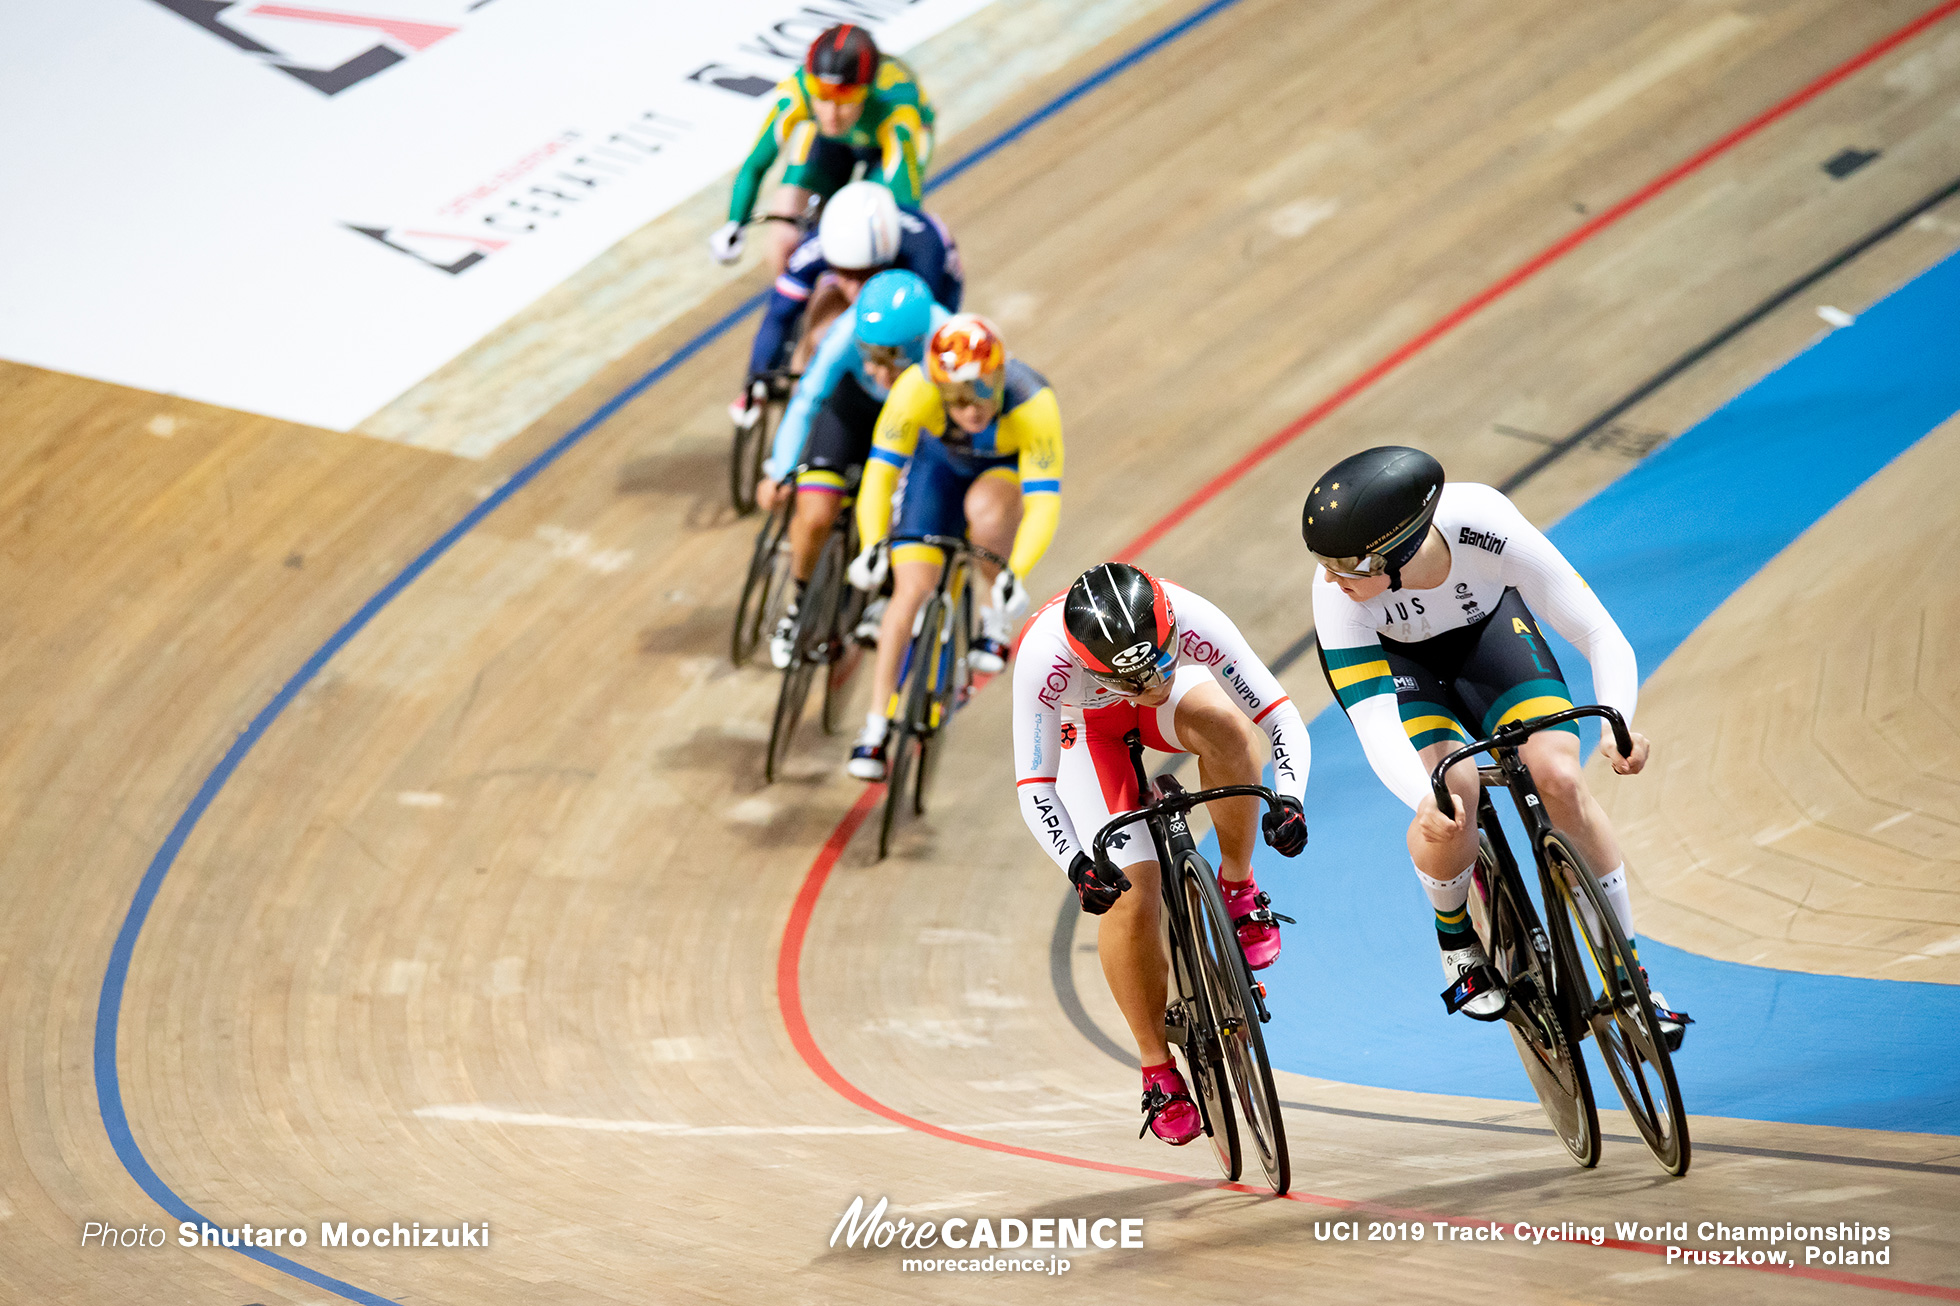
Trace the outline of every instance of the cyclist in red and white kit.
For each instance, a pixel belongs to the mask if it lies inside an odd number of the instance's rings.
[[[1149,1128],[1165,1141],[1180,1146],[1201,1134],[1201,1119],[1166,1044],[1167,963],[1161,942],[1159,864],[1147,828],[1139,821],[1111,838],[1110,873],[1098,873],[1086,844],[1112,816],[1141,806],[1136,777],[1124,735],[1134,727],[1152,750],[1196,754],[1203,787],[1259,783],[1264,761],[1260,728],[1270,746],[1282,811],[1260,818],[1266,842],[1287,857],[1297,856],[1308,840],[1302,805],[1310,758],[1309,740],[1300,713],[1227,616],[1204,598],[1123,563],[1093,567],[1032,618],[1017,657],[1014,685],[1017,788],[1024,818],[1042,846],[1075,886],[1084,911],[1100,916],[1099,951],[1106,979],[1137,1043],[1144,1077],[1143,1107]],[[1279,925],[1250,868],[1258,799],[1233,797],[1208,804],[1220,842],[1219,885],[1251,968],[1269,967],[1280,952]]]

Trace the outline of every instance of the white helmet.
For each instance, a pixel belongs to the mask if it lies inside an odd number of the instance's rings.
[[[843,186],[829,200],[822,213],[818,230],[824,260],[832,267],[848,271],[877,268],[892,264],[899,252],[902,234],[898,206],[890,191],[876,182],[860,181]]]

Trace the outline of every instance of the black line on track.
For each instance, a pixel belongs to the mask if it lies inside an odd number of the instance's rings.
[[[1798,295],[1891,236],[1918,217],[1960,193],[1960,178],[1956,178],[1790,283],[1660,370],[1571,434],[1555,442],[1496,487],[1507,495],[1591,436]]]
[[[1580,444],[1806,290],[1960,192],[1960,178],[1956,178],[1798,277],[1662,368],[1571,433],[1554,442],[1495,487],[1507,495],[1577,448]],[[1133,1069],[1137,1058],[1118,1044],[1087,1014],[1073,980],[1072,951],[1078,900],[1072,892],[1064,895],[1050,942],[1050,974],[1057,1001],[1076,1030],[1094,1047]],[[1960,1175],[1958,1166],[1697,1142],[1694,1147],[1701,1151],[1919,1173]],[[1397,1123],[1551,1137],[1555,1131],[1543,1128],[1409,1116],[1282,1101],[1284,1108]],[[1304,657],[1316,644],[1316,632],[1311,626],[1268,665],[1276,677]],[[1189,755],[1183,753],[1169,760],[1159,774],[1174,773]],[[1610,1141],[1638,1143],[1638,1137],[1605,1135]]]

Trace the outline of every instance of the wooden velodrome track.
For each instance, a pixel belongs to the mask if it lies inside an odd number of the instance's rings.
[[[1287,1079],[1300,1203],[1217,1190],[1205,1154],[1137,1142],[1134,1080],[1070,1027],[1047,977],[1060,886],[1012,803],[1004,686],[960,717],[930,816],[875,866],[859,843],[821,856],[860,793],[827,741],[771,790],[758,785],[774,677],[727,667],[724,634],[753,529],[724,510],[725,404],[747,341],[726,333],[644,390],[456,540],[315,668],[316,650],[496,487],[737,302],[732,296],[644,346],[488,462],[475,463],[0,363],[4,637],[0,977],[9,1128],[0,1137],[0,1299],[22,1302],[329,1302],[333,1291],[225,1250],[80,1248],[83,1223],[170,1225],[157,1191],[223,1225],[489,1221],[488,1251],[325,1250],[294,1254],[314,1271],[391,1302],[856,1301],[1088,1298],[1411,1300],[1499,1292],[1519,1301],[1858,1301],[1889,1290],[1960,1297],[1953,1138],[1698,1119],[1696,1169],[1677,1184],[1624,1143],[1581,1174],[1542,1136],[1447,1128],[1449,1122],[1535,1124],[1536,1108]],[[967,254],[971,297],[1061,394],[1071,452],[1063,530],[1033,583],[1040,594],[1145,535],[1144,561],[1222,603],[1261,650],[1287,648],[1309,623],[1296,513],[1306,479],[1346,450],[1389,440],[1422,442],[1459,478],[1499,481],[1712,331],[1960,174],[1960,17],[1925,0],[1301,5],[1242,0],[1052,117],[934,196]],[[1844,892],[1801,903],[1801,954],[1764,958],[1799,909],[1773,890],[1711,897],[1695,876],[1731,836],[1788,821],[1757,749],[1709,757],[1719,790],[1631,848],[1649,933],[1718,956],[1820,970],[1960,982],[1956,798],[1950,522],[1960,438],[1949,426],[1806,536],[1809,565],[1770,568],[1684,657],[1788,659],[1839,727],[1815,733],[1844,775],[1864,774],[1914,693],[1915,825],[1781,851],[1851,882],[1919,890],[1886,932]],[[1671,1267],[1637,1248],[1316,1242],[1325,1200],[1508,1222],[1849,1217],[1894,1228],[1886,1284]],[[1942,203],[1818,283],[1523,485],[1520,505],[1548,521],[1623,471],[1645,432],[1678,432],[1802,345],[1824,301],[1854,312],[1960,246],[1960,203]],[[895,1255],[826,1249],[837,1216],[859,1193],[916,1213],[1144,1216],[1147,1250],[1083,1255],[1063,1279],[900,1273]],[[1919,613],[1925,644],[1788,651],[1747,615],[1821,601],[1816,574],[1877,531],[1903,552],[1940,549],[1948,600]],[[1690,702],[1697,679],[1665,668],[1642,701],[1658,749],[1693,754],[1712,715],[1786,712],[1774,695]],[[1165,529],[1193,490],[1413,339],[1422,346]],[[1166,12],[1025,94],[942,155],[954,159],[1174,19]],[[1547,249],[1557,255],[1447,332],[1423,332]],[[116,1042],[96,1047],[104,977],[125,965]],[[167,865],[131,951],[115,955],[133,893]],[[1121,1028],[1084,953],[1076,986],[1103,1029]],[[1310,657],[1285,675],[1309,717],[1326,701]],[[1850,145],[1884,153],[1840,182],[1819,165]],[[1678,165],[1779,105],[1782,110],[1670,179]],[[1312,854],[1286,895],[1308,907]],[[1652,804],[1657,775],[1615,801]]]

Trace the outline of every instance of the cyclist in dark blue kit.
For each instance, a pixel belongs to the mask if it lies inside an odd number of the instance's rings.
[[[963,272],[956,243],[942,222],[922,210],[901,209],[885,187],[872,182],[855,182],[839,190],[826,205],[818,230],[793,252],[784,271],[773,284],[751,351],[749,381],[788,362],[790,341],[824,274],[829,272],[844,290],[844,305],[854,300],[865,280],[888,267],[913,272],[925,281],[935,301],[950,312],[958,312],[963,292]],[[746,384],[734,410],[747,413],[752,384]]]

